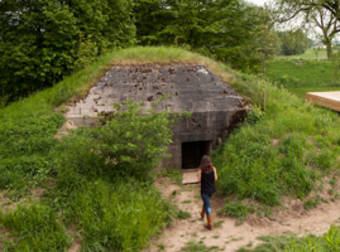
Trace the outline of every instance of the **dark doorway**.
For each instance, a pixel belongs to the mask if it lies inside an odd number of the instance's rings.
[[[198,168],[200,163],[200,161],[203,155],[210,154],[211,141],[201,141],[199,142],[192,142],[182,143],[182,169],[191,169]]]

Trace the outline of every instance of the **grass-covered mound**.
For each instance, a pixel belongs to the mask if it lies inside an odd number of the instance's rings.
[[[206,65],[210,70],[232,85],[241,94],[249,98],[256,108],[251,111],[246,123],[234,132],[226,143],[213,156],[220,174],[219,189],[223,194],[232,194],[240,198],[252,198],[268,205],[279,204],[281,196],[288,194],[299,197],[307,196],[321,176],[335,172],[338,167],[336,160],[339,155],[340,134],[339,117],[334,113],[316,108],[301,101],[284,90],[262,82],[255,78],[236,73],[223,64],[190,52],[176,48],[155,47],[145,48],[140,47],[114,52],[102,57],[93,65],[67,78],[55,86],[0,110],[0,189],[13,200],[29,194],[34,187],[45,187],[45,193],[39,202],[16,209],[6,209],[1,216],[0,225],[5,229],[6,237],[0,244],[3,249],[12,248],[14,243],[21,242],[21,248],[33,248],[38,251],[50,246],[60,251],[71,245],[70,236],[74,236],[74,228],[83,247],[87,251],[120,250],[135,251],[145,246],[153,235],[168,223],[172,215],[171,207],[164,202],[154,188],[149,175],[171,139],[171,132],[167,126],[172,124],[168,114],[137,116],[139,109],[131,105],[128,111],[117,113],[115,117],[103,127],[96,129],[79,129],[60,141],[53,136],[65,121],[60,112],[63,108],[62,104],[69,100],[85,95],[90,86],[106,72],[112,64],[134,64],[143,63],[172,64],[177,63]],[[29,236],[25,235],[32,225],[47,227]],[[33,221],[19,225],[23,217]],[[43,235],[49,232],[56,235]]]
[[[225,193],[236,195],[240,198],[251,198],[272,206],[279,204],[282,195],[292,195],[296,197],[303,198],[309,194],[316,184],[324,175],[336,173],[340,167],[338,160],[340,153],[340,119],[337,113],[315,107],[303,101],[292,95],[284,89],[277,88],[269,83],[256,84],[256,79],[253,82],[240,79],[236,85],[253,91],[252,98],[258,105],[250,112],[246,123],[231,135],[227,142],[215,154],[215,162],[220,171],[219,187]]]

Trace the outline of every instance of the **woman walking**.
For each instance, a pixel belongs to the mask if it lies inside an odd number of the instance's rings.
[[[212,229],[212,221],[210,201],[211,196],[215,193],[215,182],[218,178],[216,170],[211,161],[211,159],[208,155],[204,155],[201,160],[198,177],[199,175],[199,180],[201,183],[201,196],[203,201],[203,205],[201,213],[201,218],[203,221],[205,214],[207,217],[207,225],[205,225],[206,228],[210,230]]]

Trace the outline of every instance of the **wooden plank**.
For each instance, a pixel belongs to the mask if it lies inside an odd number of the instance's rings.
[[[191,169],[189,170],[182,170],[182,183],[183,185],[190,184],[196,184],[200,182],[198,179],[198,169]]]
[[[311,92],[307,93],[306,97],[308,101],[314,104],[329,108],[336,111],[340,112],[340,91],[335,91],[331,92]]]

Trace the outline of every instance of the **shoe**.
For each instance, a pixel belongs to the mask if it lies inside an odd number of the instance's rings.
[[[212,215],[210,214],[211,215],[207,215],[207,220],[208,222],[205,226],[206,229],[211,230],[212,230]]]

